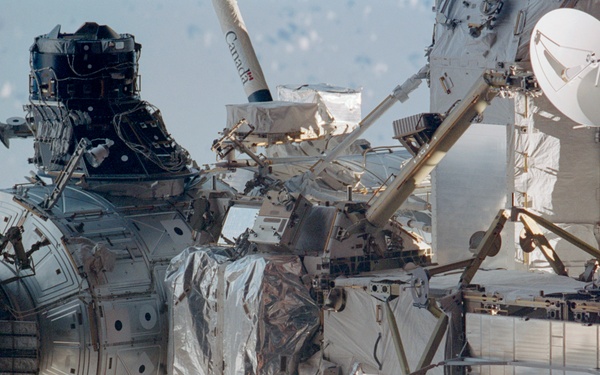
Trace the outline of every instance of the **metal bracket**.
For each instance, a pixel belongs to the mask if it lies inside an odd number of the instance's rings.
[[[466,267],[460,278],[458,288],[461,289],[470,284],[477,271],[493,247],[495,241],[503,229],[505,224],[509,217],[508,213],[502,208],[489,227],[476,250],[476,255],[472,260],[470,265]]]
[[[417,365],[417,372],[421,369],[425,369],[430,366],[434,356],[438,349],[448,326],[449,318],[440,308],[438,308],[435,300],[431,299],[428,305],[428,309],[437,319],[436,324],[420,359]]]
[[[55,182],[55,186],[51,194],[47,196],[41,204],[41,207],[46,210],[50,210],[57,202],[68,183],[75,170],[79,167],[79,163],[86,150],[92,143],[86,138],[82,138],[79,142],[76,149],[65,168],[59,174]]]
[[[573,245],[579,248],[596,259],[600,259],[600,250],[595,248],[551,222],[522,208],[512,207],[511,220],[515,221],[524,215],[528,217],[544,228],[554,233]]]
[[[12,117],[7,120],[7,124],[0,122],[0,140],[4,146],[8,149],[10,145],[10,138],[25,138],[34,136],[33,132],[26,123],[27,121],[26,119],[19,117]]]
[[[50,242],[45,236],[41,240],[31,245],[30,249],[26,251],[23,245],[22,240],[23,226],[13,226],[8,229],[4,235],[0,234],[0,250],[4,250],[9,243],[12,244],[14,254],[10,254],[6,251],[2,251],[3,260],[7,262],[16,264],[17,269],[32,269],[33,266],[31,262],[31,255],[42,247],[50,244]]]
[[[402,375],[406,375],[410,374],[410,370],[407,358],[405,353],[404,346],[401,339],[396,320],[388,300],[386,300],[384,304],[389,327],[391,332],[393,341],[401,372]]]
[[[411,293],[414,301],[413,305],[420,308],[426,308],[430,305],[429,294],[429,276],[424,268],[419,267],[411,271],[412,276],[410,281],[411,287]]]
[[[533,242],[542,253],[556,274],[565,276],[569,275],[563,263],[547,239],[544,235],[535,221],[530,217],[526,215],[520,215],[519,219],[523,224],[527,237],[531,238]]]
[[[247,122],[246,119],[242,119],[233,127],[224,131],[223,136],[219,139],[214,141],[213,145],[211,148],[212,151],[216,152],[219,158],[224,159],[235,149],[237,149],[249,156],[258,166],[261,177],[266,174],[268,163],[253,152],[241,142],[245,139],[254,131],[255,127]],[[236,138],[236,131],[245,123],[251,130],[240,139]]]
[[[369,289],[371,296],[379,300],[384,301],[392,299],[400,295],[400,283],[386,282],[382,281],[380,282],[373,282],[369,283]]]

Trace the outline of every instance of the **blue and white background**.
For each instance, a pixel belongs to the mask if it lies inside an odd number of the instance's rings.
[[[24,116],[22,106],[28,99],[29,49],[35,37],[47,33],[57,24],[62,24],[62,32],[74,33],[86,20],[109,25],[118,33],[131,33],[143,45],[140,66],[142,81],[141,97],[160,108],[168,128],[175,139],[187,149],[200,165],[215,162],[210,146],[225,125],[225,104],[245,103],[246,98],[230,57],[210,0],[149,1],[119,0],[92,1],[68,0],[55,1],[4,1],[0,7],[0,122],[12,116]],[[363,117],[401,83],[426,63],[425,50],[431,43],[434,19],[433,0],[380,0],[376,1],[334,0],[326,2],[314,0],[281,1],[275,0],[240,1],[239,5],[267,81],[274,95],[278,84],[322,83],[363,89]],[[429,94],[426,85],[422,85],[406,103],[396,105],[364,135],[375,145],[395,144],[391,123],[395,119],[428,110]],[[10,151],[0,145],[0,187],[8,187],[23,180],[32,168],[26,160],[33,155],[32,140],[11,140]]]

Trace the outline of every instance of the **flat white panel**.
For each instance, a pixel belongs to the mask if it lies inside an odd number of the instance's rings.
[[[108,293],[126,293],[135,291],[140,292],[147,291],[151,283],[150,272],[146,263],[142,260],[121,259],[116,261],[113,270],[105,273],[108,283],[97,287],[96,292],[97,294],[101,293],[105,295]]]
[[[474,124],[448,153],[435,171],[432,185],[433,195],[433,246],[439,263],[443,264],[473,256],[469,251],[469,239],[474,232],[487,229],[500,209],[504,207],[506,194],[505,190],[507,158],[506,147],[506,126]]]
[[[475,357],[482,357],[482,342],[484,339],[481,324],[482,326],[482,321],[483,315],[479,314],[471,314],[467,314],[465,319],[466,329],[466,338],[470,345],[472,354]]]
[[[579,366],[591,368],[595,368],[597,363],[598,342],[597,344],[598,329],[597,325],[588,326],[579,323],[567,322],[565,325],[565,361],[567,366]]]
[[[167,232],[172,241],[178,246],[179,246],[181,251],[185,247],[192,245],[192,235],[191,231],[186,223],[181,219],[178,218],[170,220],[164,220],[160,222]]]
[[[515,359],[522,361],[531,361],[546,364],[550,364],[550,321],[546,320],[537,320],[531,319],[527,320],[519,319],[514,319],[515,323]]]
[[[565,346],[564,348],[565,342],[564,338],[565,334],[565,323],[561,321],[551,321],[551,364],[555,366],[565,366]],[[558,374],[563,375],[565,371],[553,370],[552,375]]]
[[[471,354],[475,357],[510,361],[514,360],[514,318],[479,314],[467,314],[466,319],[466,329],[467,339],[471,348]],[[514,374],[514,367],[510,366],[481,366],[474,372],[479,374],[502,375]]]
[[[117,374],[141,374],[145,375],[150,374],[157,374],[159,369],[161,356],[160,353],[161,349],[160,346],[151,346],[153,347],[137,348],[120,350],[117,355],[118,356],[117,367]]]
[[[235,241],[245,230],[253,226],[260,209],[259,207],[251,207],[238,205],[230,207],[223,227],[221,235],[231,241]],[[220,236],[218,242],[220,245],[226,245],[226,243]]]
[[[91,369],[96,370],[96,353],[91,349],[90,326],[86,306],[79,299],[75,299],[48,311],[44,319],[40,319],[40,335],[42,343],[41,369],[53,374],[88,374]]]

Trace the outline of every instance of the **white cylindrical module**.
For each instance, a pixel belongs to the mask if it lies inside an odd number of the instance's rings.
[[[218,17],[228,47],[249,102],[255,102],[272,101],[272,97],[249,37],[248,33],[237,4],[237,0],[213,0],[213,6]]]
[[[125,206],[116,205],[97,194],[68,185],[60,197],[60,203],[45,212],[36,208],[52,187],[28,184],[27,196],[21,195],[16,189],[0,191],[0,220],[5,224],[0,229],[0,238],[6,238],[10,228],[19,228],[19,233],[10,237],[10,244],[0,247],[0,331],[7,332],[0,340],[0,347],[9,347],[8,351],[0,348],[0,373],[80,374],[167,374],[167,348],[169,323],[167,313],[165,295],[162,291],[163,279],[171,258],[193,243],[192,230],[179,211],[170,202],[157,200],[145,208],[141,200],[129,199]],[[133,217],[122,209],[134,206],[140,208]],[[23,248],[25,257],[18,258],[17,248]]]

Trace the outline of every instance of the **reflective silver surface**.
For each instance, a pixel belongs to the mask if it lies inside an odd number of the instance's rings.
[[[230,260],[230,248],[207,247],[203,248],[189,248],[175,258],[167,271],[166,282],[169,288],[169,315],[171,324],[169,346],[169,359],[175,374],[241,374],[295,374],[299,361],[313,355],[310,341],[319,326],[319,309],[300,279],[304,274],[299,257],[291,255],[249,255],[236,260]]]
[[[152,210],[141,210],[139,206],[114,205],[99,195],[72,187],[67,188],[51,213],[39,213],[34,206],[42,200],[48,188],[33,186],[19,196],[13,191],[0,192],[0,216],[6,229],[17,224],[23,226],[23,245],[27,249],[42,237],[49,238],[50,244],[32,253],[32,270],[18,270],[13,263],[0,262],[0,279],[10,306],[9,317],[39,323],[39,368],[41,373],[92,374],[151,374],[166,373],[166,361],[167,323],[162,282],[169,260],[184,247],[192,243],[191,231],[176,204],[155,203]]]

